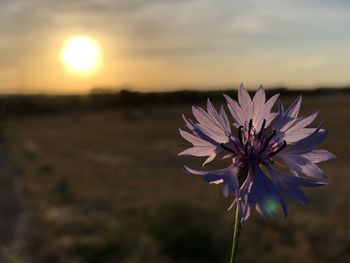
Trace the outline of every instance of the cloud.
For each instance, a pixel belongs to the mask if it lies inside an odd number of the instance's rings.
[[[242,1],[186,0],[181,1],[163,0],[150,1],[132,0],[117,1],[97,0],[88,0],[36,1],[32,0],[12,1],[7,0],[0,11],[3,22],[0,26],[1,36],[13,40],[44,36],[51,31],[62,31],[68,28],[77,28],[93,30],[105,33],[117,39],[123,38],[128,45],[129,52],[146,53],[149,49],[149,54],[154,56],[159,48],[160,55],[165,55],[165,50],[178,53],[182,51],[197,49],[203,52],[220,52],[221,49],[226,50],[230,46],[234,49],[247,43],[253,42],[258,43],[269,38],[275,39],[287,35],[306,35],[312,31],[321,32],[321,25],[331,30],[339,22],[350,22],[346,12],[342,8],[344,3],[340,1],[331,5],[326,0],[322,6],[313,0],[307,3],[300,1],[283,1],[267,0],[263,2],[255,0]]]
[[[270,63],[271,68],[276,68],[284,60],[289,61],[303,59],[304,55],[317,49],[322,59],[311,57],[304,67],[324,67],[331,58],[329,51],[322,55],[322,49],[336,48],[335,57],[345,56],[346,47],[350,42],[350,37],[347,32],[350,21],[350,2],[338,0],[334,1],[320,0],[303,1],[299,0],[248,0],[244,1],[226,0],[156,0],[152,1],[134,0],[121,0],[117,1],[105,0],[2,0],[0,12],[0,79],[11,68],[18,68],[23,61],[29,62],[36,60],[36,64],[44,65],[50,43],[56,37],[79,30],[98,34],[108,40],[111,57],[117,56],[126,60],[160,60],[165,65],[195,65],[200,61],[199,68],[214,61],[224,63],[229,68],[234,66],[228,61],[239,61],[246,66],[249,71],[255,67],[247,65],[252,61],[259,58]],[[291,63],[290,69],[295,69],[296,62]],[[118,52],[114,51],[112,47],[118,47]],[[265,54],[271,54],[269,59]],[[216,68],[212,66],[214,73]]]

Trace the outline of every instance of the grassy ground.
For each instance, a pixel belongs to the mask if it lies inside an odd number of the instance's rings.
[[[6,122],[6,138],[12,165],[18,177],[17,181],[26,215],[23,248],[28,255],[29,262],[124,262],[128,263],[147,262],[228,262],[230,250],[233,219],[233,212],[225,212],[231,201],[223,198],[220,187],[206,184],[197,177],[182,173],[181,166],[187,164],[199,168],[201,164],[193,158],[175,156],[188,145],[178,134],[177,127],[183,127],[180,113],[189,113],[190,106],[179,106],[139,108],[131,111],[122,110],[109,112],[69,114],[15,119]],[[323,119],[330,130],[329,139],[322,145],[336,154],[340,158],[321,166],[329,176],[331,182],[329,186],[306,192],[310,198],[310,206],[291,205],[289,219],[276,222],[263,219],[255,213],[243,227],[239,256],[240,262],[350,262],[350,226],[349,185],[350,153],[349,96],[321,96],[306,98],[303,107],[303,112],[320,111],[319,121]]]

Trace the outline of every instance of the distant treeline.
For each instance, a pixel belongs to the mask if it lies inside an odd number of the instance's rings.
[[[231,89],[223,90],[201,91],[185,90],[170,92],[154,92],[144,93],[126,90],[122,90],[118,92],[111,92],[100,90],[96,90],[87,95],[4,95],[0,96],[0,117],[30,115],[59,113],[66,112],[107,110],[117,108],[123,108],[143,106],[197,103],[203,103],[208,97],[213,101],[222,100],[222,94],[227,94],[233,97],[237,94]],[[323,88],[311,90],[289,90],[285,88],[271,89],[267,90],[268,95],[280,93],[286,96],[296,96],[301,93],[305,96],[340,94],[350,94],[350,87],[346,88]]]

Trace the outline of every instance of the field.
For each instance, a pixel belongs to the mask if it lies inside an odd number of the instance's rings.
[[[121,262],[125,263],[218,262],[228,262],[230,250],[234,212],[225,212],[231,200],[223,198],[220,187],[207,184],[197,177],[186,174],[181,170],[184,163],[200,169],[200,162],[190,157],[176,157],[178,153],[189,145],[179,136],[177,128],[184,126],[180,113],[191,114],[189,105],[149,106],[103,111],[50,114],[39,116],[13,117],[3,122],[3,135],[9,167],[8,171],[15,179],[15,189],[19,199],[19,205],[12,203],[7,206],[18,206],[18,212],[14,211],[15,233],[11,245],[3,246],[3,254],[14,262]],[[325,126],[330,129],[329,136],[322,146],[336,154],[338,159],[320,165],[330,177],[330,185],[306,191],[311,203],[307,206],[291,204],[289,218],[276,221],[262,219],[255,211],[243,226],[238,262],[257,262],[261,263],[276,262],[292,263],[313,262],[350,262],[350,180],[349,176],[350,164],[350,95],[317,95],[305,97],[302,108],[304,113],[319,110],[318,122],[325,119]],[[9,201],[16,200],[8,194]],[[2,200],[1,206],[6,206]]]

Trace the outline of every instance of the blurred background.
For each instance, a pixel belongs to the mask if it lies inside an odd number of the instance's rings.
[[[44,0],[0,0],[0,262],[104,262],[149,263],[229,262],[234,212],[225,212],[232,200],[223,198],[220,187],[207,184],[197,177],[186,174],[181,170],[184,164],[200,169],[202,161],[191,157],[177,157],[178,153],[189,146],[178,134],[178,127],[184,127],[181,113],[191,116],[191,104],[203,105],[209,96],[217,107],[223,103],[223,92],[234,98],[242,81],[252,93],[262,83],[270,95],[280,92],[283,102],[289,105],[299,94],[303,94],[302,114],[320,111],[314,126],[324,119],[329,135],[322,147],[336,154],[338,159],[320,165],[329,176],[330,185],[307,192],[311,203],[307,206],[291,204],[289,219],[265,220],[254,212],[242,228],[239,262],[350,262],[349,148],[350,92],[350,5],[348,1],[302,0],[233,1],[193,0],[182,1],[96,0],[58,1]]]

